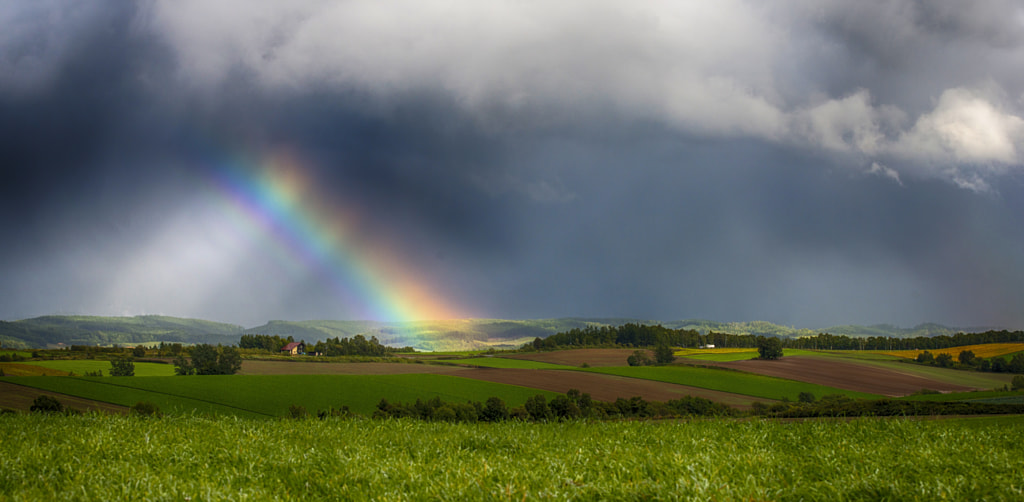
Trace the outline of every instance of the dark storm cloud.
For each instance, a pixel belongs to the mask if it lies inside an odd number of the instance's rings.
[[[777,321],[809,327],[872,322],[1023,325],[1018,306],[1024,298],[1024,236],[1015,220],[1024,208],[1021,177],[1024,99],[1022,9],[1013,3],[981,2],[966,10],[944,2],[792,2],[762,6],[743,3],[569,2],[556,5],[468,2],[444,13],[423,2],[273,3],[191,2],[82,5],[63,14],[63,4],[21,3],[0,16],[0,223],[6,240],[0,256],[2,319],[57,312],[113,314],[158,312],[256,324],[270,318],[340,317],[336,297],[315,271],[285,269],[213,219],[203,189],[209,169],[232,158],[249,159],[255,172],[261,154],[292,151],[331,207],[351,209],[360,219],[354,231],[390,243],[413,268],[421,269],[448,299],[481,316],[526,318],[570,315]]]

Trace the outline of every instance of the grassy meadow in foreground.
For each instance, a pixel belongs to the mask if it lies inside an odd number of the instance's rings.
[[[418,500],[542,499],[795,500],[1012,500],[1024,497],[1023,421],[862,420],[793,422],[753,421],[507,423],[461,425],[400,420],[317,420],[285,421],[180,416],[160,419],[93,415],[47,416],[35,415],[0,415],[0,498],[15,500],[265,500],[269,499]]]

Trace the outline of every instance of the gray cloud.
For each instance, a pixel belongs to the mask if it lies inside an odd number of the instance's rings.
[[[325,206],[352,215],[352,235],[397,256],[443,297],[482,317],[538,317],[572,315],[768,320],[812,327],[854,322],[1022,325],[1024,235],[1020,228],[1024,88],[1020,5],[985,1],[963,10],[945,2],[633,2],[451,2],[154,2],[121,5],[20,2],[0,14],[0,227],[7,239],[0,252],[0,318],[62,312],[184,314],[256,325],[267,319],[360,316],[357,293],[345,292],[258,228],[238,223],[210,187],[210,172],[233,160],[255,176],[264,154],[292,151]]]

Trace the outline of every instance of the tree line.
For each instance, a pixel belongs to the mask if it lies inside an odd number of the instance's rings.
[[[401,352],[414,352],[412,347],[395,348],[380,343],[376,336],[371,336],[368,340],[363,334],[358,334],[351,338],[336,337],[326,339],[306,348],[307,353],[313,353],[325,356],[365,356],[382,357]],[[241,336],[238,346],[243,349],[253,349],[276,353],[289,343],[296,342],[291,335],[286,338],[275,335],[247,334]]]
[[[557,333],[543,339],[538,337],[524,346],[524,350],[539,350],[572,347],[653,347],[664,345],[678,347],[697,347],[709,345],[732,348],[758,348],[766,338],[778,338],[773,336],[766,337],[753,334],[737,335],[710,331],[704,334],[692,329],[673,329],[658,325],[629,323],[619,326],[590,326]],[[978,344],[1024,342],[1024,331],[990,330],[986,332],[906,338],[882,337],[854,337],[824,333],[813,336],[796,338],[779,338],[782,348],[832,350],[905,350],[938,349]]]

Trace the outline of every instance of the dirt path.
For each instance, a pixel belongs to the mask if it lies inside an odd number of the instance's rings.
[[[562,393],[574,388],[589,394],[597,401],[613,401],[620,397],[627,399],[634,396],[640,396],[647,400],[658,401],[666,401],[688,396],[698,396],[742,409],[749,408],[753,401],[758,399],[747,396],[662,382],[579,371],[563,370],[473,368],[457,374],[458,376],[499,383],[510,384]]]
[[[928,389],[949,392],[970,391],[972,387],[945,382],[868,365],[822,358],[797,356],[788,356],[774,361],[750,360],[727,362],[702,361],[702,364],[726,367],[753,373],[830,386],[843,389],[878,394],[895,397],[907,395],[923,389]]]
[[[129,408],[122,406],[85,399],[68,395],[33,388],[0,381],[0,408],[14,409],[25,412],[29,412],[33,402],[39,395],[44,394],[54,397],[65,406],[82,411],[99,411],[107,413],[124,414],[128,413]]]

